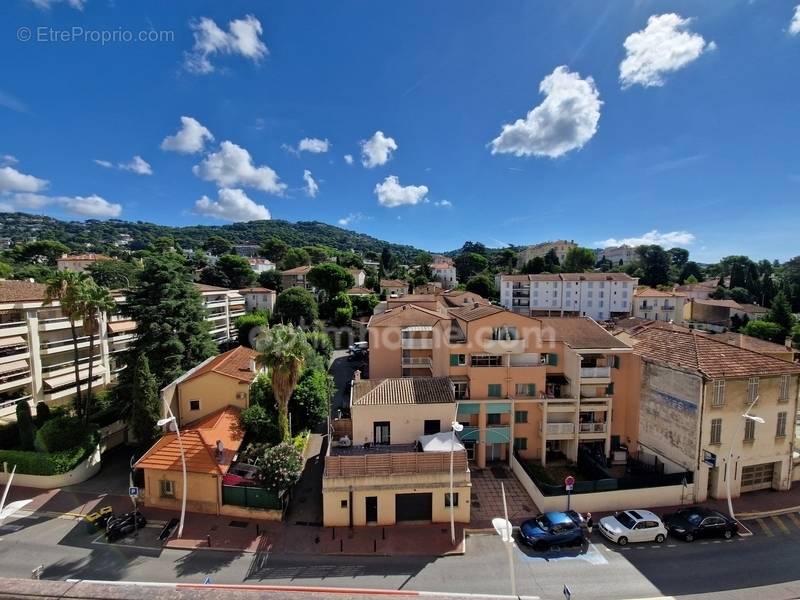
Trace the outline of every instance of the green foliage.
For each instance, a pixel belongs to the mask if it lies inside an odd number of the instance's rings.
[[[10,465],[16,465],[18,474],[43,475],[47,476],[65,473],[75,468],[95,450],[96,444],[95,436],[87,433],[83,444],[58,452],[52,453],[16,450],[0,450],[0,464],[6,462]]]
[[[35,241],[15,245],[12,250],[12,255],[17,262],[24,263],[33,263],[41,265],[55,266],[57,258],[64,254],[69,252],[69,248],[63,243],[50,239],[43,239]]]
[[[281,270],[287,270],[298,267],[311,264],[311,258],[308,252],[301,248],[289,248],[286,252],[280,264]]]
[[[227,254],[220,257],[214,265],[205,267],[200,274],[200,282],[208,285],[212,285],[234,289],[239,289],[252,286],[256,280],[256,275],[249,263],[247,259],[241,256],[231,254]]]
[[[680,271],[687,264],[689,257],[689,251],[682,248],[675,247],[671,248],[667,251],[670,256],[671,265]]]
[[[761,339],[778,343],[782,343],[784,335],[781,326],[775,323],[765,320],[750,320],[747,324],[740,328],[740,332],[745,335],[756,337]]]
[[[0,262],[0,279],[11,279],[13,275],[14,271],[12,266],[4,262]]]
[[[466,284],[466,290],[479,295],[487,299],[495,296],[496,292],[493,279],[485,274],[480,274],[469,279]]]
[[[260,404],[253,404],[241,412],[239,419],[240,426],[247,432],[250,438],[259,443],[274,444],[279,443],[281,438],[277,423],[277,412],[274,408],[270,411],[264,406]]]
[[[779,292],[773,299],[769,313],[766,315],[766,319],[776,324],[780,327],[782,337],[789,334],[795,324],[795,318],[791,311],[791,307],[788,300],[783,292]]]
[[[273,322],[290,324],[309,327],[318,318],[319,314],[318,306],[315,298],[309,291],[298,287],[292,287],[278,294],[275,304],[272,318]]]
[[[141,269],[138,265],[130,262],[119,260],[106,260],[94,262],[86,268],[93,280],[100,286],[110,289],[127,289],[136,286]]]
[[[56,416],[47,421],[37,433],[37,446],[50,453],[58,452],[70,449],[86,443],[88,434],[86,426],[80,418],[68,416]]]
[[[295,430],[300,429],[313,428],[325,420],[329,412],[330,400],[334,390],[333,378],[324,371],[307,369],[301,377],[291,399],[290,410],[292,417],[292,424]]]
[[[285,442],[267,449],[264,453],[260,465],[260,478],[265,488],[273,491],[280,492],[290,488],[299,481],[302,467],[302,457],[293,444]]]
[[[293,447],[299,452],[301,456],[303,455],[307,446],[310,436],[310,430],[304,430],[299,433],[293,437],[292,442]]]
[[[639,267],[643,273],[639,283],[653,287],[660,285],[667,285],[670,281],[670,275],[671,257],[661,246],[655,245],[644,245],[637,247],[637,251]]]
[[[259,252],[263,258],[264,257],[277,264],[281,262],[289,248],[289,246],[282,240],[275,237],[271,237],[263,242],[260,248]]]
[[[538,274],[544,271],[546,267],[545,262],[543,257],[535,257],[530,260],[526,262],[523,266],[521,270],[523,274]]]
[[[51,417],[51,412],[49,407],[46,402],[41,401],[36,404],[36,412],[35,423],[37,428],[41,428],[44,423],[48,421]]]
[[[306,333],[306,339],[308,343],[318,356],[322,357],[326,365],[333,356],[334,348],[333,344],[330,338],[326,333],[318,331]]]
[[[237,338],[240,345],[252,348],[255,337],[261,328],[268,327],[269,317],[269,313],[258,311],[239,316],[235,321],[235,326],[237,329]]]
[[[560,266],[560,262],[555,248],[551,248],[545,255],[543,259],[544,263],[544,272],[553,273],[557,273],[561,270]]]
[[[233,251],[233,244],[227,239],[217,235],[212,235],[203,243],[202,248],[210,254],[218,257],[229,254]]]
[[[562,270],[569,273],[581,273],[590,270],[595,266],[596,259],[594,251],[588,248],[582,247],[571,247],[567,252]]]
[[[748,304],[754,302],[754,298],[750,292],[744,288],[737,287],[726,291],[726,295],[731,299],[739,303]]]
[[[372,314],[375,307],[379,302],[378,297],[374,294],[371,294],[363,296],[352,296],[351,301],[353,309],[353,316],[367,316]]]
[[[691,274],[687,277],[686,277],[682,283],[690,284],[694,284],[699,282],[698,278],[695,275]]]
[[[354,277],[340,266],[333,263],[323,263],[315,266],[310,270],[307,276],[310,283],[319,290],[323,291],[327,298],[332,298],[340,292],[343,292],[355,285]]]
[[[22,449],[27,450],[34,450],[34,445],[36,432],[34,423],[31,414],[30,406],[27,400],[19,400],[16,404],[16,414],[18,429],[18,433]]]
[[[481,254],[473,252],[466,252],[461,254],[454,260],[457,273],[457,279],[461,281],[467,281],[474,275],[487,269],[488,265],[487,259]]]
[[[44,283],[46,282],[55,275],[56,271],[53,267],[43,265],[25,264],[15,265],[13,278],[19,280],[33,279],[36,283]]]
[[[309,246],[304,246],[302,249],[308,253],[312,265],[313,264],[318,264],[328,260],[331,255],[331,251],[324,247],[316,246],[313,245]]]
[[[157,422],[160,415],[160,405],[157,381],[151,372],[147,355],[142,353],[138,355],[130,395],[129,425],[136,440],[140,446],[150,446],[158,435]]]
[[[800,323],[792,328],[791,333],[792,342],[795,348],[800,348]]]
[[[349,325],[353,315],[352,303],[350,297],[344,292],[340,292],[326,303],[330,311],[332,311],[331,316],[333,324],[340,326]]]

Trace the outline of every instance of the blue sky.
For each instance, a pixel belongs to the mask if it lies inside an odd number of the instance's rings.
[[[800,11],[795,0],[716,0],[712,2],[487,2],[463,0],[448,2],[164,2],[156,0],[5,0],[0,9],[0,207],[69,218],[110,217],[178,225],[264,218],[325,221],[394,241],[435,250],[454,249],[468,239],[494,246],[567,238],[594,247],[607,240],[650,240],[685,246],[696,260],[710,261],[732,253],[784,259],[798,254],[800,179]],[[157,41],[124,41],[143,32]]]

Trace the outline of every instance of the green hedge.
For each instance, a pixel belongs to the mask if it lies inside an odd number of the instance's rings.
[[[12,422],[0,427],[0,449],[9,449],[18,447],[20,443],[19,432],[16,422]]]
[[[87,429],[82,420],[76,417],[59,416],[51,419],[45,423],[37,433],[37,447],[48,452],[53,453],[59,452],[71,449],[86,444],[87,433]]]
[[[59,452],[50,453],[30,451],[12,450],[0,450],[0,463],[6,462],[10,471],[16,463],[17,468],[16,472],[21,474],[40,475],[53,475],[65,473],[73,469],[90,455],[96,447],[96,436],[92,435],[88,441],[83,445]]]

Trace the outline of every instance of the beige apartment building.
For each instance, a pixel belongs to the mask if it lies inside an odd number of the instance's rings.
[[[647,320],[670,322],[679,324],[684,322],[684,306],[686,298],[682,293],[664,291],[652,288],[639,288],[634,292],[633,311],[633,316]]]

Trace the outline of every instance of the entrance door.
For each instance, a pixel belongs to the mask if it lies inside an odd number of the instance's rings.
[[[741,491],[745,492],[764,489],[770,489],[772,485],[775,463],[766,463],[762,464],[747,466],[742,469],[741,478]]]
[[[374,496],[370,496],[365,498],[366,518],[366,523],[377,523],[378,519],[378,498]]]
[[[406,521],[432,521],[432,493],[407,493],[405,494],[395,494],[395,510],[397,522]]]
[[[441,422],[438,420],[424,420],[424,435],[430,435],[438,433],[441,431]]]
[[[390,444],[390,422],[374,422],[374,444],[381,444],[386,445]]]

